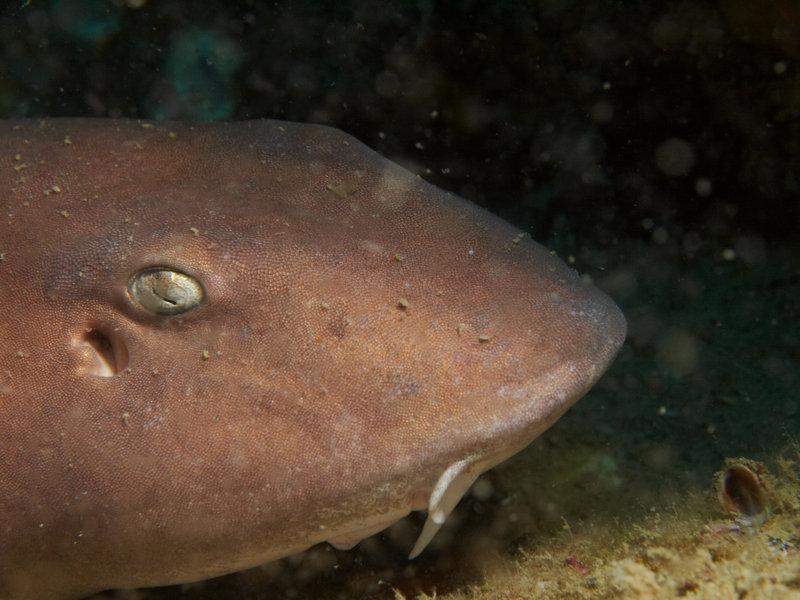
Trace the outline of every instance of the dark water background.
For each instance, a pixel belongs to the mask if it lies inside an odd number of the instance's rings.
[[[312,556],[279,562],[253,575],[226,578],[204,587],[147,592],[146,598],[225,598],[296,597],[390,597],[393,584],[408,592],[456,589],[477,581],[465,540],[491,537],[502,554],[547,544],[546,533],[569,523],[627,517],[665,501],[710,489],[712,475],[729,455],[768,459],[800,435],[800,4],[787,0],[674,1],[412,2],[309,2],[102,0],[4,0],[0,7],[0,117],[96,116],[202,120],[272,118],[328,124],[347,131],[396,162],[510,220],[592,277],[618,301],[629,319],[630,337],[616,364],[593,392],[517,460],[487,476],[488,484],[461,505],[452,525],[414,567],[405,562],[404,533],[375,538],[351,554],[319,549]],[[506,523],[509,499],[524,495],[524,514]]]

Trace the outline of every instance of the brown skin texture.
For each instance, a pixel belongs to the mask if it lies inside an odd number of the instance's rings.
[[[0,424],[0,599],[76,598],[104,588],[148,586],[198,580],[265,562],[358,528],[360,521],[394,520],[425,505],[427,495],[446,467],[466,457],[492,464],[521,449],[550,425],[596,381],[614,357],[625,336],[625,320],[612,301],[544,249],[498,218],[417,178],[336,129],[271,121],[202,124],[70,119],[0,122],[0,190],[4,212],[0,230]],[[206,298],[196,309],[169,317],[149,313],[128,290],[131,277],[152,266],[176,269],[201,282]],[[103,375],[98,355],[112,365]]]

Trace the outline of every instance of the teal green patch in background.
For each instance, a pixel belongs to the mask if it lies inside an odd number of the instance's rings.
[[[50,13],[54,21],[62,30],[71,35],[87,42],[98,43],[103,42],[120,31],[120,21],[119,8],[110,2],[99,1],[89,2],[81,0],[53,0]]]
[[[164,70],[167,81],[149,100],[149,110],[156,118],[187,118],[195,120],[218,120],[230,117],[234,113],[236,96],[234,90],[235,76],[242,60],[242,52],[239,46],[228,38],[212,30],[192,29],[178,33],[170,47]]]

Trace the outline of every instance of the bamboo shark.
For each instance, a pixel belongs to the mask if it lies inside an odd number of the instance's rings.
[[[427,520],[410,556],[419,554],[478,475],[527,446],[593,385],[611,363],[626,335],[625,319],[612,300],[519,230],[476,206],[432,186],[335,128],[282,122],[190,123],[89,119],[0,121],[0,192],[4,211],[0,234],[0,600],[74,599],[107,588],[153,586],[198,580],[254,566],[325,541],[348,547],[416,510],[427,509]]]

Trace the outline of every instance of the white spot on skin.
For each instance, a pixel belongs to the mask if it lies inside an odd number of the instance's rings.
[[[370,240],[363,240],[361,243],[361,247],[369,253],[372,254],[379,255],[384,253],[384,246],[378,242]]]

